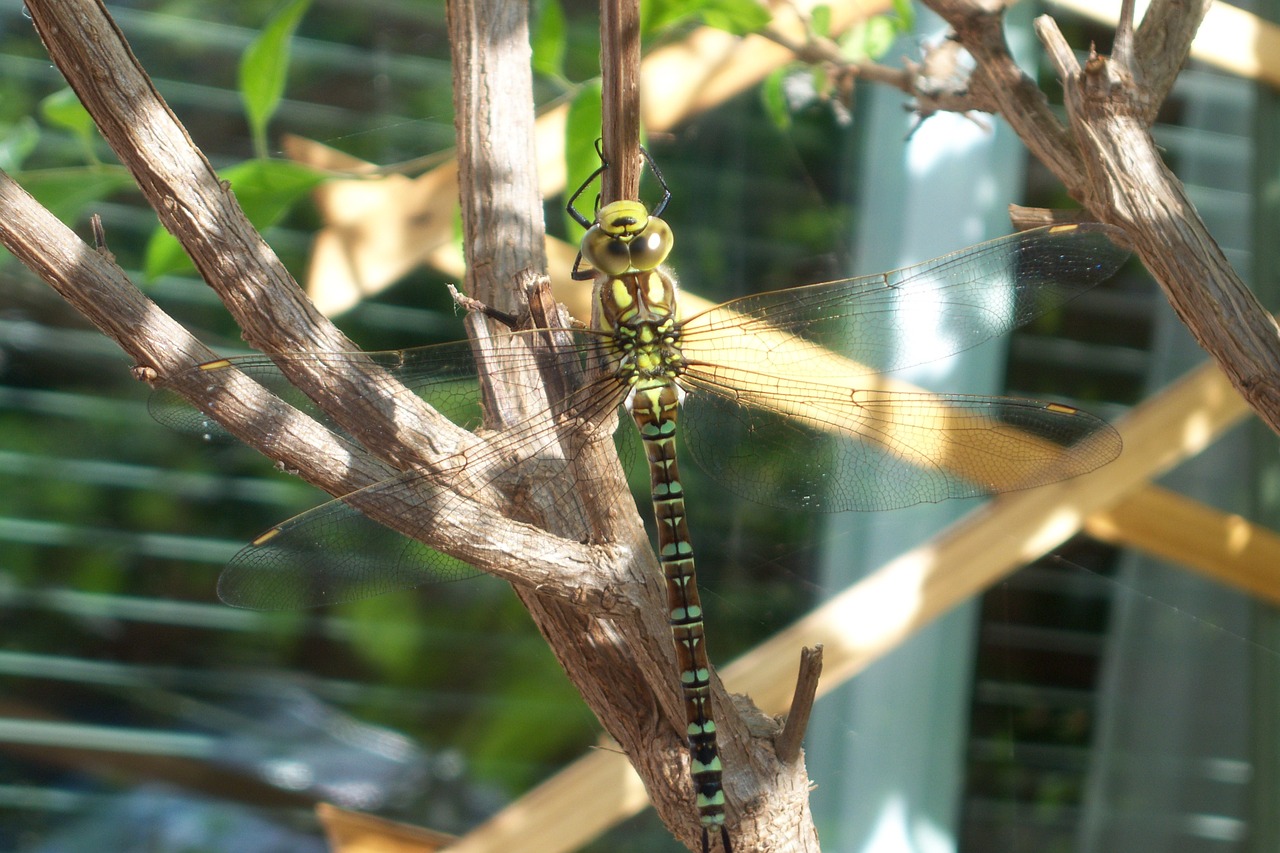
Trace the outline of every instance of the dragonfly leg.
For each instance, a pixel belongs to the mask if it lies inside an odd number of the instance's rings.
[[[520,321],[518,317],[494,308],[481,301],[462,293],[452,285],[448,285],[449,292],[455,303],[464,310],[478,312],[506,326],[512,330],[518,330],[520,326]]]

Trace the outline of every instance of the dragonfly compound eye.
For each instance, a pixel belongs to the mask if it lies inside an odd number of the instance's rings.
[[[632,266],[632,252],[628,242],[613,234],[608,233],[599,225],[595,225],[584,235],[580,250],[583,257],[598,271],[608,276],[616,276],[627,272]]]
[[[673,246],[674,238],[670,227],[661,219],[650,216],[644,230],[635,236],[630,243],[630,263],[634,269],[644,271],[654,270],[665,261]]]

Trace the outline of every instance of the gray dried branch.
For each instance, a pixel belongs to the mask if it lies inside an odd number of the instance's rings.
[[[1164,165],[1149,126],[1189,51],[1196,29],[1208,6],[1207,0],[1191,4],[1155,2],[1134,35],[1131,56],[1127,32],[1132,22],[1121,23],[1121,55],[1112,60],[1093,54],[1082,68],[1050,18],[1040,17],[1035,26],[1064,87],[1068,124],[1059,122],[1032,81],[1017,68],[1003,38],[1001,15],[977,0],[928,0],[928,5],[946,19],[977,64],[971,79],[973,91],[985,93],[1035,156],[1052,171],[1097,220],[1121,227],[1195,338],[1212,355],[1237,390],[1276,432],[1280,425],[1280,329],[1232,269],[1195,210],[1175,175]]]

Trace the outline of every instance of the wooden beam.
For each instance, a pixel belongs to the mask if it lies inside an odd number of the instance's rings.
[[[1280,604],[1280,534],[1256,525],[1239,515],[1225,513],[1184,496],[1156,486],[1147,486],[1111,508],[1091,515],[1085,522],[1084,531],[1095,538],[1113,545],[1138,549],[1193,570],[1274,604]]]
[[[1200,452],[1250,411],[1216,367],[1206,363],[1134,410],[1116,425],[1125,439],[1125,451],[1117,461],[1082,478],[1003,496],[964,518],[932,540],[899,557],[719,671],[730,691],[748,694],[766,714],[786,714],[797,672],[797,649],[820,642],[824,647],[824,673],[819,696],[836,688],[936,618],[1028,562],[1051,551],[1100,514],[1100,520],[1150,516],[1156,507],[1169,504],[1149,480]],[[518,848],[529,853],[559,853],[576,848],[604,828],[631,816],[640,806],[623,793],[637,785],[621,752],[598,751],[578,761],[511,805],[449,849],[449,853],[478,853]],[[1206,560],[1199,569],[1217,571],[1215,562]],[[567,826],[564,815],[574,816]]]

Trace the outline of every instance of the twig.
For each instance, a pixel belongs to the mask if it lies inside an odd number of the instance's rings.
[[[609,166],[602,175],[601,204],[617,200],[638,198],[642,164],[639,148],[640,138],[639,118],[641,49],[638,0],[601,0],[601,8],[602,144],[604,157]]]
[[[1213,0],[1155,0],[1145,10],[1142,21],[1135,34],[1134,59],[1130,69],[1134,79],[1142,85],[1146,93],[1140,118],[1143,127],[1150,127],[1173,86],[1190,52],[1190,46],[1203,19]]]
[[[1113,61],[1122,67],[1132,68],[1135,59],[1134,52],[1134,0],[1122,0],[1120,13],[1113,43],[1112,52]]]
[[[790,764],[798,758],[811,713],[821,675],[823,645],[802,649],[796,687],[784,727],[775,740],[775,750],[780,761]]]
[[[950,40],[924,48],[924,61],[920,64],[904,57],[900,68],[869,61],[855,62],[844,57],[836,43],[808,29],[804,42],[793,40],[776,28],[767,27],[758,34],[795,53],[797,59],[806,63],[827,65],[838,78],[855,79],[890,86],[916,98],[913,109],[924,119],[939,111],[965,113],[988,108],[969,91],[956,69],[955,61],[958,46]]]

